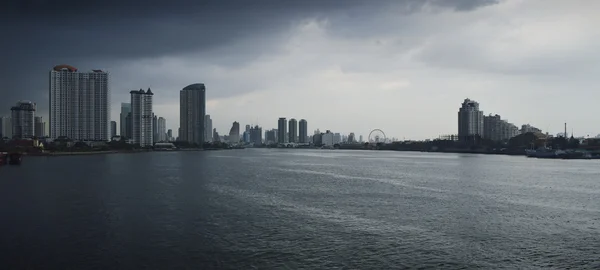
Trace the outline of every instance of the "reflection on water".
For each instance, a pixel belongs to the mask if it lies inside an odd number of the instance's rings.
[[[600,175],[600,167],[593,161],[568,161],[528,159],[522,157],[370,151],[246,149],[241,150],[206,152],[166,152],[88,156],[83,157],[27,158],[21,167],[0,167],[0,193],[3,221],[0,225],[3,235],[0,241],[6,268],[83,269],[193,268],[198,269],[308,268],[313,269],[396,269],[405,267],[456,268],[599,268],[600,264],[597,260],[600,236],[600,183],[595,176]]]

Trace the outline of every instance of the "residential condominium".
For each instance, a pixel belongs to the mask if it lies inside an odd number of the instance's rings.
[[[473,100],[465,99],[458,113],[458,135],[461,140],[464,140],[470,137],[478,135],[478,136],[483,137],[484,133],[484,121],[483,112],[479,110],[479,103]]]
[[[299,122],[299,142],[302,143],[309,143],[307,132],[307,122],[305,119],[301,119]]]
[[[157,125],[158,141],[161,142],[165,142],[169,140],[167,140],[166,119],[162,117],[159,117],[157,121]]]
[[[39,138],[42,138],[46,136],[46,124],[43,120],[41,116],[35,116],[35,136]]]
[[[204,136],[204,141],[207,142],[211,142],[213,141],[212,136],[213,138],[212,129],[212,120],[210,116],[211,115],[205,115],[204,130],[205,135]]]
[[[191,143],[195,143],[201,146],[204,144],[205,140],[204,128],[205,114],[206,89],[204,84],[196,83],[187,86],[180,91],[180,125],[179,140]]]
[[[288,138],[287,137],[287,121],[285,117],[281,117],[278,121],[278,132],[277,136],[278,140],[278,143],[282,144],[287,142]]]
[[[147,91],[141,90],[136,90],[130,91],[131,97],[131,111],[132,139],[134,144],[138,144],[142,147],[153,146],[153,115],[152,111],[153,103],[153,94],[149,88]]]
[[[30,101],[19,101],[16,105],[11,108],[11,112],[12,134],[13,137],[25,139],[26,138],[33,138],[35,135],[35,116],[36,104]]]
[[[12,138],[12,129],[11,118],[9,117],[4,116],[0,116],[0,139],[5,138]]]
[[[509,139],[519,134],[519,130],[517,126],[502,119],[501,119],[500,115],[490,115],[488,116],[484,116],[484,138],[489,139],[495,141],[504,141]]]
[[[289,120],[288,125],[289,123],[288,136],[288,142],[292,143],[298,141],[296,140],[298,133],[298,124],[296,119],[293,118]]]
[[[108,141],[110,136],[109,123],[110,125],[110,95],[108,82],[109,74],[101,70],[93,70],[90,72],[80,72],[74,67],[67,65],[57,65],[50,72],[49,102],[50,114],[49,120],[50,132],[49,137],[55,139],[62,136],[77,140],[89,140]]]
[[[131,111],[131,103],[121,103],[120,123],[119,122],[120,128],[119,135],[123,137],[130,138],[131,136],[130,132],[127,125],[127,117]]]

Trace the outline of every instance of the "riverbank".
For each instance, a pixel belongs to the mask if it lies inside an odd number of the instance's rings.
[[[136,150],[119,150],[97,151],[86,151],[64,152],[38,152],[24,153],[24,155],[31,156],[69,156],[90,155],[113,154],[131,154],[135,153],[156,152],[173,152],[186,151],[184,152],[193,151],[207,151],[228,150],[224,149],[213,148],[205,149],[189,148],[190,149],[161,150],[163,149],[149,150],[144,149]]]
[[[122,151],[113,150],[109,151],[97,151],[75,152],[49,152],[25,153],[25,155],[30,156],[64,156],[83,155],[92,155],[107,154],[126,153],[130,153],[147,152],[145,151]]]

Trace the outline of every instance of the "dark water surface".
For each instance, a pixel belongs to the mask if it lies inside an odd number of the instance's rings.
[[[8,166],[0,167],[0,241],[2,269],[26,268],[65,269],[395,269],[413,267],[436,268],[507,268],[512,269],[563,268],[600,269],[600,161],[537,160],[520,157],[371,151],[331,151],[246,149],[242,150],[203,152],[165,152],[67,157],[28,157],[20,167]]]

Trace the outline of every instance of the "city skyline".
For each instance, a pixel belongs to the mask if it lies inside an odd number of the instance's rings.
[[[7,18],[15,21],[15,27],[6,30],[12,46],[1,51],[2,59],[14,64],[1,66],[5,81],[0,102],[1,116],[10,116],[9,107],[21,100],[30,100],[39,105],[36,114],[49,121],[47,75],[54,65],[69,64],[83,70],[99,69],[109,72],[111,79],[110,119],[119,122],[120,103],[128,101],[129,90],[141,87],[154,89],[154,113],[167,119],[167,128],[176,132],[179,127],[179,90],[192,83],[206,83],[206,113],[211,115],[214,128],[225,135],[233,122],[262,126],[265,131],[275,128],[278,116],[301,117],[310,121],[309,132],[318,129],[367,136],[370,130],[380,128],[391,137],[414,139],[430,139],[442,134],[456,134],[456,106],[466,97],[484,104],[485,112],[497,113],[517,125],[530,124],[552,134],[561,133],[565,121],[577,136],[594,136],[600,132],[593,117],[599,113],[593,101],[600,98],[595,92],[595,70],[599,69],[595,24],[600,20],[593,13],[600,3],[587,1],[393,1],[383,0],[369,6],[351,0],[344,5],[328,0],[297,5],[265,1],[252,5],[241,2],[199,4],[194,2],[176,0],[168,6],[112,3],[110,11],[92,3],[66,9],[50,5],[24,10],[9,4]],[[85,38],[66,34],[84,27],[81,23],[65,25],[58,15],[67,15],[75,21],[102,19],[97,25],[86,27],[90,34]],[[135,7],[138,13],[130,18],[110,16]],[[110,21],[117,22],[124,27],[111,27]],[[190,37],[189,42],[181,42],[180,36]],[[202,16],[180,16],[199,12]]]

